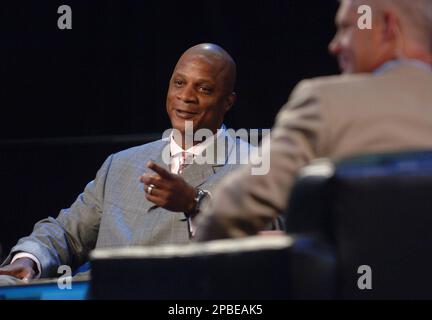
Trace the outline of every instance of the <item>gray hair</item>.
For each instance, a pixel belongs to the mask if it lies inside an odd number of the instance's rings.
[[[432,52],[432,0],[385,0],[387,6],[395,7],[399,12],[401,14],[401,18],[406,20],[407,23],[412,27],[413,35],[417,40],[424,43],[428,45],[428,47]]]
[[[410,36],[418,42],[418,43],[423,44],[432,52],[432,0],[347,0],[356,5],[367,4],[371,5],[373,8],[378,10],[388,8],[394,8],[398,13],[403,23],[405,23],[409,26]]]

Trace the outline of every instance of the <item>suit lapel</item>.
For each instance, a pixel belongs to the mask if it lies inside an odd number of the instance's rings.
[[[212,176],[227,164],[228,160],[236,145],[236,141],[232,137],[226,134],[218,138],[214,152],[214,160],[212,164],[192,164],[185,168],[182,174],[182,176],[188,184],[195,188],[197,188],[202,185]],[[163,141],[163,143],[154,150],[155,157],[151,160],[168,171],[170,171],[170,167],[169,163],[170,155],[169,141]],[[148,212],[159,207],[148,202],[149,206],[144,209]],[[225,152],[217,152],[217,146],[222,147]]]
[[[159,149],[155,151],[156,158],[153,160],[155,163],[169,172],[170,172],[170,152],[169,141],[170,140],[166,141],[163,140]]]
[[[166,152],[168,152],[168,160],[170,155],[169,140],[168,141],[162,140],[160,144],[160,145],[155,148],[153,153],[155,157],[151,157],[151,160],[158,165],[168,171],[170,171],[169,162],[164,161],[164,157],[166,156]],[[145,200],[146,205],[143,209],[147,212],[149,212],[155,209],[160,208],[158,206],[146,200],[146,202]],[[151,170],[147,168],[147,162],[146,164],[145,162],[144,167],[145,165],[144,172],[148,172],[153,174],[155,173]]]
[[[186,167],[182,174],[182,176],[187,183],[193,187],[196,188],[198,187],[207,181],[209,177],[211,177],[215,172],[213,165],[209,164],[197,165],[199,164],[191,164],[190,166]]]
[[[214,160],[209,164],[198,164],[194,163],[187,167],[183,172],[182,176],[186,182],[195,188],[199,187],[203,184],[213,175],[221,168],[225,166],[230,156],[231,152],[233,152],[236,141],[231,137],[227,134],[220,136],[214,145],[214,154],[209,157]],[[222,152],[218,152],[218,147],[224,148]]]

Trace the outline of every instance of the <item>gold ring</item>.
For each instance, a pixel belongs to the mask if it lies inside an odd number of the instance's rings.
[[[150,196],[152,192],[152,190],[156,188],[155,185],[152,184],[148,186],[147,191],[147,192]]]

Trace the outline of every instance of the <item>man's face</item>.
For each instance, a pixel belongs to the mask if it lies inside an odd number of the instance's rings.
[[[360,30],[357,24],[361,15],[357,13],[357,6],[351,0],[343,0],[341,4],[336,17],[337,33],[329,46],[329,50],[333,55],[337,56],[340,68],[343,73],[354,73],[371,72],[377,68],[383,61],[383,53],[381,49],[380,38],[380,27],[373,18],[373,25],[371,30],[366,29]]]
[[[187,54],[182,57],[178,63],[170,81],[166,105],[168,114],[172,123],[172,127],[184,133],[186,120],[192,122],[194,131],[205,128],[214,132],[221,127],[225,113],[229,110],[232,104],[231,96],[225,88],[225,83],[226,79],[223,62],[213,58],[195,54]]]

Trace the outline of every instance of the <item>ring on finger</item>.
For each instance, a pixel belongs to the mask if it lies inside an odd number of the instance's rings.
[[[153,189],[157,188],[156,187],[155,185],[151,184],[150,184],[147,189],[147,192],[150,196],[152,193]]]

